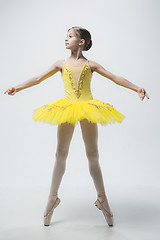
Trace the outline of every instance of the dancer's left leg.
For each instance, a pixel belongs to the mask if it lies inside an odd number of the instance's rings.
[[[97,197],[99,195],[98,194],[105,193],[105,189],[103,179],[102,172],[100,166],[99,160],[98,143],[98,128],[97,123],[92,123],[87,121],[89,120],[86,119],[84,119],[80,121],[80,124],[82,132],[82,136],[84,141],[86,151],[87,159],[88,157],[89,168],[90,174],[93,180],[97,193]],[[105,208],[110,210],[106,194],[104,196],[100,197],[98,197],[100,200],[100,201],[105,199],[104,206]]]

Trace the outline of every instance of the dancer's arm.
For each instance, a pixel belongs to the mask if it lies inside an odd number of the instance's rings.
[[[116,75],[112,73],[107,70],[101,65],[96,62],[92,61],[91,63],[93,70],[94,71],[95,71],[101,75],[111,80],[115,83],[119,85],[130,89],[138,93],[138,94],[142,101],[143,100],[145,96],[149,99],[149,97],[145,90],[143,89],[145,88],[142,88],[138,86],[137,86],[123,77],[121,76]]]
[[[49,67],[50,68],[38,76],[33,77],[26,81],[14,87],[12,87],[6,90],[4,93],[7,93],[7,91],[9,95],[14,95],[15,93],[20,91],[26,88],[27,88],[31,87],[40,83],[44,80],[48,78],[53,75],[60,70],[60,65],[59,63],[63,60],[59,60],[57,61]]]

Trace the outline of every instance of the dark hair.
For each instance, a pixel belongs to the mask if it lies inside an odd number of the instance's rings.
[[[69,31],[70,29],[74,29],[76,30],[76,34],[80,39],[84,39],[85,41],[84,47],[83,47],[82,51],[87,51],[91,48],[92,44],[92,41],[90,32],[86,29],[81,27],[75,26],[76,27],[71,27],[71,28],[67,30]]]

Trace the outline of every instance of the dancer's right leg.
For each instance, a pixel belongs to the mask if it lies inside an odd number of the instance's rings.
[[[50,191],[49,195],[49,199],[45,212],[49,212],[49,210],[50,210],[54,200],[57,198],[58,192],[59,187],[63,176],[65,172],[66,164],[66,160],[68,155],[70,143],[72,138],[75,126],[71,124],[67,123],[62,123],[64,124],[58,125],[57,134],[57,147],[55,157],[55,162],[52,177]]]

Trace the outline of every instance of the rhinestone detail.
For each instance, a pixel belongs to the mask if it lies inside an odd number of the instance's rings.
[[[69,75],[69,80],[70,78],[71,85],[74,90],[74,93],[78,99],[79,97],[80,99],[81,93],[82,95],[81,91],[83,87],[84,79],[86,71],[89,69],[88,65],[86,63],[88,63],[87,61],[84,66],[81,73],[78,83],[78,90],[75,85],[75,81],[73,77],[72,73],[68,65],[68,63],[65,67],[65,68],[67,71]]]

